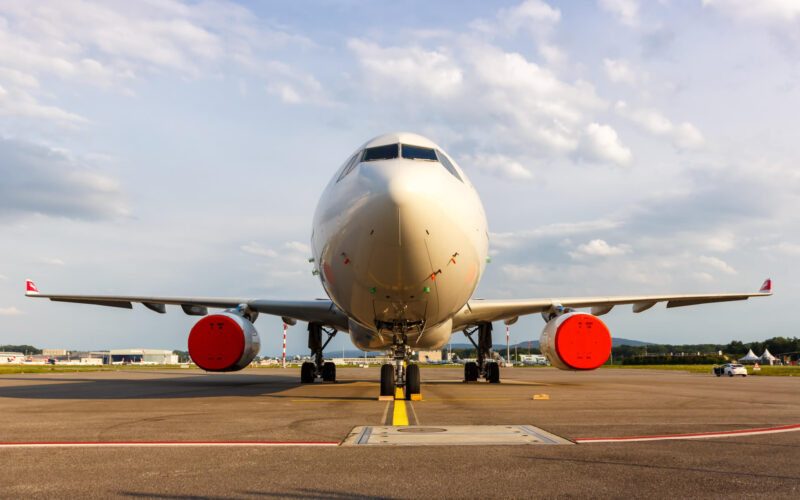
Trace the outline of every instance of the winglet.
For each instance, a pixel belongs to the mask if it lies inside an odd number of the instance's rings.
[[[32,280],[27,280],[26,283],[26,295],[30,296],[31,295],[39,295],[39,291],[36,286],[33,282]]]
[[[770,293],[772,292],[771,287],[771,279],[767,278],[762,285],[759,291],[759,293]]]

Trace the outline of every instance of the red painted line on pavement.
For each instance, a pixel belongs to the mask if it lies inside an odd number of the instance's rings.
[[[111,441],[107,442],[12,442],[0,443],[0,448],[37,448],[60,447],[175,447],[190,446],[203,447],[258,446],[268,447],[273,446],[338,446],[340,442],[332,442],[314,441],[310,442],[302,441]]]
[[[571,440],[578,443],[603,442],[645,441],[656,440],[683,439],[693,439],[708,438],[727,437],[741,435],[751,435],[775,433],[796,431],[800,430],[800,425],[790,425],[778,427],[717,432],[665,435],[636,436],[626,437],[586,438],[578,438]]]

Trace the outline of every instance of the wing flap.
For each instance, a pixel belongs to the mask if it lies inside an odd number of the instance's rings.
[[[619,305],[631,304],[634,313],[642,312],[661,302],[666,302],[669,308],[720,302],[725,302],[743,300],[753,297],[769,296],[773,293],[769,292],[725,294],[665,295],[641,296],[600,297],[564,298],[517,300],[472,300],[456,314],[454,321],[454,330],[482,322],[492,322],[510,319],[518,316],[543,312],[557,306],[576,309],[591,308],[593,312],[604,314],[610,311],[614,306]]]
[[[131,309],[133,308],[131,301],[105,300],[93,299],[89,298],[85,299],[77,298],[60,297],[58,298],[49,298],[53,301],[60,302],[66,302],[86,304]]]
[[[45,298],[58,302],[77,303],[131,309],[134,303],[141,303],[147,308],[158,313],[165,313],[167,305],[180,306],[185,313],[191,315],[206,315],[209,309],[225,309],[234,308],[244,304],[249,306],[255,312],[278,316],[291,321],[300,321],[321,323],[341,331],[348,331],[348,318],[329,300],[295,301],[233,298],[171,297],[145,296],[81,295],[51,294],[39,293],[32,281],[28,281],[26,295],[30,297]]]

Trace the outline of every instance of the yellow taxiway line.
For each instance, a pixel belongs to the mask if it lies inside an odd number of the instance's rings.
[[[408,426],[409,422],[405,402],[404,393],[402,388],[398,387],[397,386],[395,396],[392,426]]]

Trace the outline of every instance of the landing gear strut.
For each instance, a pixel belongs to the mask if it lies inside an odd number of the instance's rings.
[[[333,329],[329,329],[318,323],[309,323],[308,328],[308,346],[311,351],[311,355],[315,360],[312,362],[303,362],[301,369],[301,383],[313,383],[317,377],[321,377],[324,382],[336,382],[336,368],[334,363],[330,362],[324,362],[323,353],[324,349],[336,334],[337,330]],[[322,335],[323,331],[327,335],[327,339],[323,345],[322,341]]]
[[[384,364],[381,368],[381,396],[394,396],[396,387],[403,387],[405,399],[411,399],[413,395],[420,395],[420,373],[418,365],[414,364],[408,363],[411,354],[411,350],[407,343],[407,336],[399,328],[394,337],[394,342],[389,353],[394,359],[393,363]]]
[[[465,369],[464,382],[476,382],[479,376],[484,378],[488,383],[500,383],[498,362],[492,361],[487,361],[487,357],[490,355],[492,347],[492,323],[481,323],[476,327],[471,330],[465,329],[464,333],[470,341],[475,346],[477,353],[477,363],[473,362],[469,362],[465,364]],[[472,334],[478,331],[478,344],[473,340]]]

